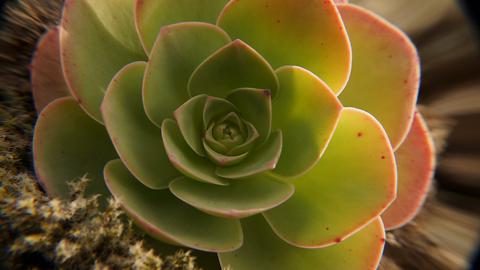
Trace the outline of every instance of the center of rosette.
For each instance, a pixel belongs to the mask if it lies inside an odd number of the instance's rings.
[[[209,96],[204,94],[192,97],[174,112],[174,116],[185,141],[199,158],[208,159],[218,167],[226,167],[238,164],[254,154],[252,153],[269,138],[271,119],[271,96],[265,89],[239,88],[231,91],[224,97]]]
[[[230,149],[244,142],[247,134],[246,133],[245,124],[243,120],[234,112],[230,112],[225,116],[216,124],[214,124],[212,134],[215,139],[221,143],[227,148]]]
[[[258,133],[253,125],[244,120],[235,112],[230,112],[223,116],[222,116],[217,119],[213,119],[205,133],[204,147],[208,157],[216,164],[222,166],[226,166],[233,165],[243,160],[248,154],[248,152],[258,137]]]

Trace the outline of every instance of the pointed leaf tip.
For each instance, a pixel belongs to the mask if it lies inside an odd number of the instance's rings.
[[[242,41],[237,39],[224,46],[211,55],[197,67],[190,77],[188,84],[188,90],[191,96],[205,93],[211,96],[219,97],[223,98],[232,90],[240,88],[247,88],[268,89],[274,94],[278,87],[278,80],[273,69],[267,61],[257,52],[251,47]]]

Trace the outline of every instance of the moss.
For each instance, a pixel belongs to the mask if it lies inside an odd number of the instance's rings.
[[[131,223],[126,221],[118,203],[111,199],[105,211],[99,211],[98,196],[88,197],[82,196],[89,181],[85,178],[71,184],[71,195],[70,200],[50,199],[40,190],[35,180],[26,174],[13,175],[4,170],[0,175],[2,182],[0,190],[0,246],[4,247],[0,259],[6,269],[48,269],[52,268],[67,269],[140,269],[191,270],[198,269],[194,258],[187,252],[179,251],[174,255],[161,258],[151,249],[149,249],[143,244],[141,236],[136,234]]]

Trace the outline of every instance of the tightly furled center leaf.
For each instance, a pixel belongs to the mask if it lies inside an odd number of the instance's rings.
[[[269,90],[249,89],[237,89],[230,92],[225,99],[204,95],[199,95],[192,98],[179,107],[174,113],[174,115],[184,139],[194,152],[203,157],[207,157],[216,165],[222,167],[236,165],[245,159],[255,147],[260,137],[265,139],[269,137],[271,118],[271,96]],[[254,104],[257,106],[245,106],[248,104]]]

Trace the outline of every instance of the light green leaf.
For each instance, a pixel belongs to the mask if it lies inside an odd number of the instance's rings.
[[[132,0],[66,0],[64,6],[60,29],[61,57],[64,74],[73,95],[84,110],[98,122],[102,122],[100,107],[106,89],[112,78],[123,66],[134,61],[145,60],[146,57],[140,44],[135,28]]]
[[[256,216],[242,220],[242,226],[244,230],[244,243],[241,248],[232,252],[218,254],[223,268],[230,267],[236,270],[267,269],[284,270],[316,269],[327,270],[363,270],[367,269],[372,270],[376,269],[380,261],[385,240],[385,235],[383,226],[380,219],[377,219],[364,229],[345,241],[337,245],[330,247],[315,249],[305,249],[292,246],[280,239],[275,235],[261,216]]]
[[[145,114],[141,96],[141,88],[146,62],[137,62],[128,65],[121,70],[114,78],[108,89],[102,104],[102,110],[103,118],[111,139],[115,146],[124,164],[137,179],[150,188],[157,189],[166,188],[171,180],[180,176],[180,172],[173,167],[167,157],[164,147],[160,129],[151,123]]]
[[[230,1],[219,17],[217,24],[228,32],[233,39],[240,39],[257,50],[275,69],[285,65],[294,65],[303,67],[311,71],[327,83],[335,93],[339,93],[344,87],[349,77],[351,65],[351,52],[349,40],[342,21],[334,3],[330,0],[285,0],[281,1],[271,0],[242,0],[240,1]]]
[[[279,93],[272,102],[273,112],[273,128],[282,130],[283,136],[283,144],[282,155],[274,172],[277,175],[281,177],[296,177],[312,168],[320,158],[327,146],[337,124],[341,112],[342,106],[334,94],[327,85],[312,73],[300,67],[288,66],[284,66],[276,71],[280,81],[280,89]]]
[[[205,156],[205,151],[203,145],[203,138],[205,134],[205,128],[203,124],[203,115],[205,104],[207,97],[206,95],[199,95],[192,98],[178,108],[174,113],[174,117],[183,136],[183,137],[187,143],[192,149],[196,153],[201,156]]]
[[[259,135],[258,143],[261,144],[269,137],[271,131],[272,117],[272,105],[271,94],[269,90],[265,90],[248,88],[241,88],[233,91],[228,94],[227,99],[235,105],[239,112],[242,118],[252,124],[258,133]]]
[[[238,220],[215,217],[204,213],[184,203],[171,194],[169,190],[153,190],[146,187],[135,179],[122,164],[120,160],[113,160],[106,165],[104,170],[106,184],[116,199],[119,200],[126,212],[144,231],[153,236],[162,240],[166,239],[170,242],[175,243],[203,251],[217,252],[234,250],[241,246],[243,241],[242,231]]]
[[[143,0],[136,0],[135,16],[137,28],[146,52],[149,53],[152,48],[154,43],[161,28],[167,25],[184,22],[198,22],[215,23],[216,19],[228,0]]]
[[[173,166],[183,173],[184,175],[202,182],[219,185],[227,185],[228,183],[223,179],[215,174],[215,166],[209,160],[197,155],[184,140],[177,124],[173,120],[167,119],[163,123],[161,130],[165,148],[169,159]]]
[[[241,218],[253,215],[275,207],[287,200],[293,194],[294,190],[293,185],[275,180],[267,175],[257,175],[244,179],[235,181],[231,181],[229,186],[216,186],[202,183],[186,178],[181,178],[176,180],[170,184],[170,189],[173,194],[185,202],[207,213],[218,216],[232,218]]]
[[[78,105],[72,97],[64,97],[51,102],[40,114],[35,127],[33,142],[33,151],[35,171],[37,177],[49,195],[55,197],[70,198],[67,182],[77,180],[85,175],[92,180],[87,189],[87,195],[101,194],[109,196],[109,193],[104,184],[101,172],[103,167],[109,160],[118,158],[104,127],[89,117]]]
[[[208,127],[215,121],[231,112],[237,112],[235,106],[228,101],[224,99],[210,96],[208,96],[206,102],[203,115],[204,127]]]
[[[296,192],[288,201],[264,214],[274,230],[281,238],[295,246],[309,248],[317,248],[327,246],[342,241],[365,226],[380,215],[394,199],[396,194],[396,173],[395,158],[386,134],[381,125],[369,114],[361,110],[350,108],[344,108],[337,128],[325,153],[315,166],[305,174],[293,180]]]
[[[282,135],[281,131],[274,131],[266,142],[258,148],[250,152],[248,156],[244,161],[237,165],[228,167],[217,167],[215,174],[221,177],[234,179],[241,178],[254,175],[263,172],[274,169],[277,163],[281,153],[282,147]]]
[[[208,144],[205,140],[203,144],[208,157],[218,166],[224,167],[229,166],[235,165],[241,162],[247,157],[248,153],[245,153],[233,156],[229,155],[222,154],[217,152],[211,147]]]
[[[150,120],[160,128],[164,119],[172,117],[172,112],[188,100],[187,82],[190,76],[197,66],[207,57],[230,41],[228,35],[222,30],[214,25],[197,22],[187,22],[167,26],[162,29],[150,55],[144,80],[143,91],[143,98],[145,110]]]
[[[200,94],[205,94],[222,98],[226,96],[229,91],[240,88],[249,88],[268,89],[274,94],[278,87],[278,80],[271,66],[252,48],[240,40],[234,40],[208,57],[204,62],[200,64],[190,77],[188,84],[189,94],[193,96]]]

